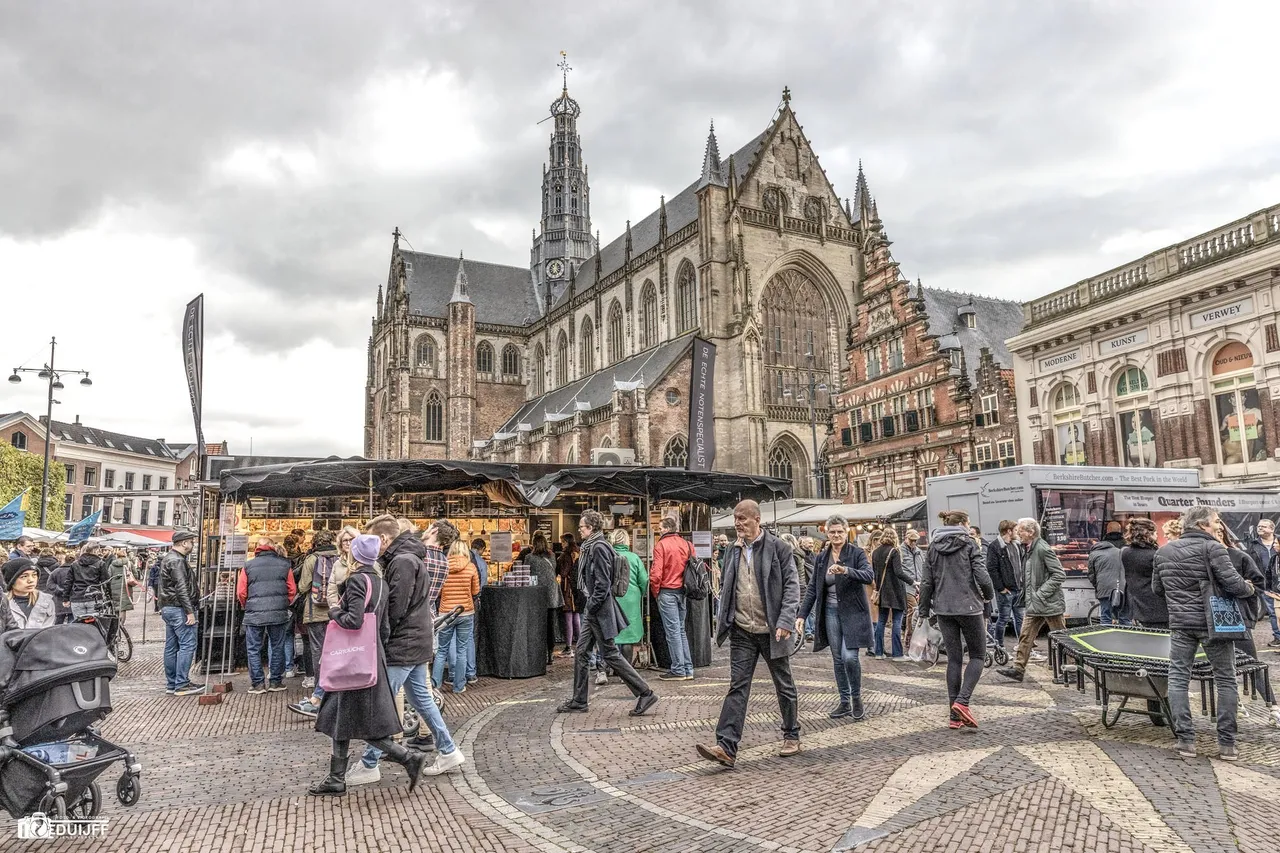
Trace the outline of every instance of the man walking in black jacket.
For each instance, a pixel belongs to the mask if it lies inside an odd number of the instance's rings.
[[[616,553],[603,537],[603,516],[597,510],[587,510],[581,516],[579,530],[581,545],[577,570],[586,594],[582,630],[574,651],[574,693],[572,699],[557,708],[560,713],[585,712],[588,707],[588,671],[591,651],[597,649],[606,666],[617,675],[637,699],[636,706],[629,712],[631,716],[642,716],[657,702],[658,696],[627,661],[613,640],[629,622],[611,592]]]
[[[434,659],[434,608],[432,598],[432,578],[424,563],[426,548],[413,529],[403,532],[400,521],[389,515],[383,515],[366,524],[365,532],[379,536],[382,548],[380,562],[388,591],[386,614],[389,630],[385,651],[389,688],[394,696],[404,687],[406,696],[432,731],[437,753],[434,763],[422,769],[425,775],[435,776],[460,767],[466,758],[453,742],[428,686],[426,665]],[[370,745],[366,749],[359,764],[346,775],[347,786],[380,781],[379,759],[381,751]]]
[[[1267,589],[1276,592],[1280,592],[1280,578],[1276,577],[1280,558],[1277,554],[1278,543],[1275,533],[1275,524],[1271,519],[1263,518],[1256,523],[1256,536],[1247,542],[1247,550],[1263,574]],[[1280,647],[1280,622],[1277,618],[1274,599],[1264,594],[1262,598],[1268,616],[1273,636],[1272,640],[1267,644],[1271,647]]]
[[[1181,537],[1162,546],[1156,554],[1152,590],[1167,599],[1171,632],[1168,696],[1180,756],[1195,758],[1195,738],[1188,691],[1189,678],[1193,660],[1202,646],[1212,665],[1217,696],[1217,730],[1221,759],[1231,761],[1237,760],[1236,742],[1238,693],[1234,665],[1235,644],[1231,639],[1213,639],[1209,638],[1205,591],[1212,578],[1223,595],[1240,599],[1253,596],[1255,589],[1235,568],[1225,547],[1213,535],[1219,514],[1209,507],[1192,507],[1182,516],[1183,532]]]
[[[998,611],[991,632],[996,642],[1003,648],[1007,627],[1012,620],[1016,637],[1021,635],[1024,612],[1021,589],[1023,572],[1020,547],[1014,541],[1016,522],[1012,520],[1002,520],[999,524],[997,537],[986,545],[986,567],[996,591],[996,604]]]

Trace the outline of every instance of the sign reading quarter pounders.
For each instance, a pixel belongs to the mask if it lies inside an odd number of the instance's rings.
[[[1254,304],[1252,296],[1246,296],[1234,302],[1212,308],[1198,310],[1190,314],[1190,325],[1192,329],[1208,327],[1231,321],[1254,313]]]
[[[714,391],[715,344],[695,337],[692,348],[689,400],[688,454],[687,471],[708,472],[712,470],[715,454]]]
[[[1055,372],[1070,367],[1078,365],[1081,361],[1081,350],[1077,347],[1076,349],[1041,358],[1038,362],[1038,372],[1042,374]]]

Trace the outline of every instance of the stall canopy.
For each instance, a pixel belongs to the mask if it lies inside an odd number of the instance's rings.
[[[790,511],[780,510],[775,523],[780,527],[811,525],[821,525],[832,515],[841,514],[851,523],[878,523],[883,524],[912,523],[924,520],[926,503],[925,498],[906,498],[858,504],[834,503],[820,503],[794,507]],[[716,517],[713,521],[713,528],[731,527],[734,521],[731,514]],[[762,518],[767,525],[775,524],[768,507],[762,507]]]
[[[548,507],[562,492],[593,492],[705,503],[719,507],[729,506],[743,499],[765,500],[790,496],[791,481],[777,478],[717,472],[693,473],[682,469],[630,466],[588,466],[563,468],[547,465],[440,460],[392,461],[336,458],[227,470],[220,475],[221,493],[239,497],[294,498],[349,495],[373,492],[384,497],[407,493],[482,490],[491,501],[513,506]]]

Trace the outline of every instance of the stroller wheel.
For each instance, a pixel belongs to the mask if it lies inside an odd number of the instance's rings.
[[[95,818],[100,812],[102,805],[102,793],[98,782],[94,781],[89,783],[77,798],[67,806],[67,816],[72,819],[79,820],[85,820]]]
[[[65,799],[62,795],[50,796],[46,794],[41,800],[38,809],[47,816],[61,820],[66,819],[68,811]]]
[[[419,729],[420,720],[417,711],[412,707],[410,703],[406,702],[402,718],[402,732],[404,737],[409,738],[417,736]]]
[[[997,646],[994,652],[995,660],[998,665],[1003,666],[1007,664],[1008,660],[1008,652],[1002,647]]]
[[[994,653],[989,649],[985,652],[984,659],[984,668],[990,669],[994,664]]]
[[[445,704],[445,696],[441,689],[433,685],[430,689],[432,693],[432,697],[439,711],[443,712]]]
[[[117,797],[123,806],[132,806],[137,803],[141,792],[141,783],[138,777],[125,773],[119,778],[116,788]]]

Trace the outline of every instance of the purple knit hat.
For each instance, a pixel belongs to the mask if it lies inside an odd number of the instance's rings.
[[[372,566],[376,564],[381,547],[381,538],[372,534],[360,534],[353,540],[351,547],[351,554],[355,561],[361,565]]]

